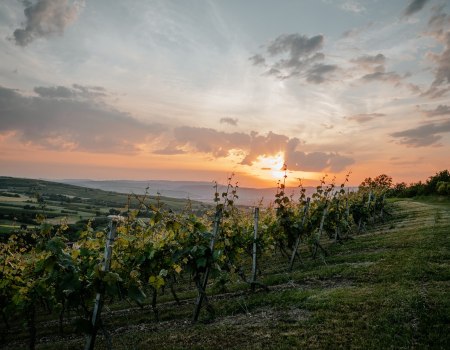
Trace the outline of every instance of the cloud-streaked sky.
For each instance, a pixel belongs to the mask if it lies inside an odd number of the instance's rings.
[[[274,185],[283,161],[287,163],[289,179],[303,178],[312,183],[324,174],[335,175],[341,180],[351,170],[351,183],[358,184],[364,177],[387,173],[397,181],[418,181],[450,166],[450,3],[445,0],[280,0],[137,0],[129,1],[87,0],[9,0],[0,2],[0,175],[49,178],[214,180],[223,182],[232,171],[241,185],[254,187]]]

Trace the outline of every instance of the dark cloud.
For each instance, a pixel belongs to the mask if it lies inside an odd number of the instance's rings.
[[[62,34],[67,26],[74,22],[77,18],[80,10],[84,3],[84,0],[38,0],[36,3],[24,2],[25,8],[24,13],[26,17],[25,28],[16,29],[13,34],[16,45],[24,46],[27,45],[37,38],[44,37],[55,34]]]
[[[93,87],[80,85],[78,84],[73,84],[71,89],[67,87],[62,86],[44,87],[35,87],[33,91],[41,97],[46,98],[79,98],[94,99],[99,97],[103,97],[107,96],[106,90],[102,87],[96,86]]]
[[[100,86],[86,86],[78,84],[73,84],[72,86],[76,92],[77,96],[88,98],[103,97],[107,95],[106,93],[106,89]]]
[[[427,96],[431,98],[438,98],[444,96],[450,89],[450,16],[443,12],[443,6],[435,7],[434,12],[428,23],[428,30],[426,34],[434,38],[443,48],[441,52],[437,52],[434,50],[428,53],[428,58],[437,65],[434,70],[434,80],[428,90],[422,94],[423,96]]]
[[[450,115],[450,106],[446,105],[439,105],[433,110],[422,110],[422,111],[427,117],[431,117],[444,116]]]
[[[282,77],[281,72],[281,71],[273,67],[271,68],[266,72],[265,71],[265,75],[269,75],[276,76],[280,78]]]
[[[94,152],[127,154],[137,152],[136,144],[145,142],[149,137],[153,139],[165,129],[161,124],[148,124],[141,122],[122,112],[94,100],[71,98],[67,98],[74,90],[62,87],[48,88],[36,88],[42,94],[34,97],[24,96],[16,90],[0,87],[0,133],[14,131],[23,142],[30,143],[46,148],[60,150],[73,150]]]
[[[440,86],[450,84],[450,30],[446,35],[445,41],[443,42],[445,49],[439,54],[430,54],[431,59],[436,62],[437,66],[435,73],[435,79],[433,82],[432,86]]]
[[[195,150],[200,152],[212,154],[215,157],[225,157],[229,155],[231,150],[235,148],[242,149],[246,149],[251,140],[251,136],[247,134],[235,132],[236,133],[229,133],[221,132],[211,128],[206,128],[183,126],[174,129],[174,134],[175,140],[173,141],[177,148],[185,146],[189,146]]]
[[[312,83],[319,84],[324,82],[329,79],[332,74],[333,73],[339,69],[336,65],[322,64],[316,64],[308,70],[306,74],[306,79],[307,81]]]
[[[266,62],[264,57],[260,54],[256,54],[248,59],[253,62],[251,63],[254,65],[265,65]]]
[[[300,61],[304,57],[308,57],[308,56],[322,48],[324,39],[323,35],[319,35],[309,38],[303,35],[295,34],[283,34],[278,37],[274,40],[267,46],[267,50],[270,55],[274,56],[287,53],[288,55],[288,62],[295,63]]]
[[[238,122],[238,119],[237,118],[225,117],[223,118],[221,118],[220,121],[221,124],[224,123],[235,126],[237,126]]]
[[[403,131],[392,133],[391,136],[396,138],[400,138],[400,143],[406,145],[410,147],[421,147],[433,145],[436,145],[438,141],[442,138],[441,134],[450,133],[450,120],[439,123],[432,123],[421,125],[415,128],[409,129]]]
[[[345,117],[345,119],[358,122],[359,123],[364,123],[372,120],[378,118],[386,116],[384,115],[386,114],[378,113],[372,113],[368,114],[358,114],[350,116]]]
[[[300,144],[300,140],[296,138],[289,139],[286,149],[285,156],[285,161],[290,170],[307,171],[325,171],[339,172],[343,170],[348,166],[354,163],[353,159],[336,153],[316,152],[307,153],[297,150],[298,145]]]
[[[379,53],[375,55],[364,55],[350,60],[351,63],[355,64],[355,68],[365,71],[365,74],[359,80],[364,83],[379,82],[385,82],[393,85],[396,87],[402,87],[406,88],[416,95],[422,94],[422,90],[415,84],[404,81],[412,75],[408,72],[402,75],[399,74],[393,71],[386,71],[385,67],[387,59],[383,54]]]
[[[372,55],[364,55],[350,61],[356,64],[360,67],[369,70],[373,71],[375,66],[375,71],[380,71],[381,68],[384,72],[384,65],[386,61],[386,58],[383,54],[379,53],[379,54],[371,56]]]
[[[34,88],[34,92],[38,94],[40,97],[57,98],[72,98],[76,96],[76,95],[73,90],[63,86],[59,86],[55,87],[36,87]]]
[[[396,85],[400,84],[403,78],[398,74],[394,72],[388,72],[376,71],[376,72],[364,75],[361,79],[366,82],[370,82],[379,81],[388,82],[393,84]]]
[[[323,48],[324,38],[323,34],[310,37],[298,34],[283,34],[278,37],[265,46],[265,54],[257,54],[249,58],[255,66],[262,65],[268,68],[264,74],[269,76],[273,76],[279,79],[287,79],[296,77],[312,83],[322,83],[328,80],[329,76],[338,69],[337,66],[329,64],[320,64],[316,62],[325,60],[325,55],[319,51]]]
[[[209,128],[190,127],[186,126],[174,129],[174,139],[165,149],[155,152],[159,154],[178,154],[184,148],[188,147],[196,151],[210,154],[215,158],[225,157],[230,155],[232,151],[238,151],[244,155],[240,164],[252,166],[260,156],[272,156],[282,152],[285,154],[285,159],[290,170],[317,171],[329,171],[338,172],[354,162],[353,159],[335,153],[319,152],[315,152],[307,153],[298,151],[297,147],[301,142],[296,138],[290,139],[289,137],[271,132],[267,134],[263,135],[256,132],[244,133],[230,133],[222,132]]]
[[[421,96],[426,97],[428,97],[432,99],[437,99],[442,97],[447,94],[450,90],[450,87],[446,87],[444,88],[437,86],[431,86],[430,88],[422,93],[421,92]]]
[[[377,82],[384,82],[389,83],[397,87],[405,87],[415,94],[421,94],[422,92],[418,86],[412,83],[403,82],[412,75],[409,73],[407,73],[402,76],[397,73],[393,71],[386,71],[385,65],[387,59],[383,54],[379,53],[375,55],[364,55],[351,60],[351,62],[357,66],[355,67],[366,71],[366,74],[361,77],[361,81],[366,83]]]
[[[404,14],[405,16],[409,16],[415,13],[420,11],[429,0],[412,0],[406,9],[405,8]]]

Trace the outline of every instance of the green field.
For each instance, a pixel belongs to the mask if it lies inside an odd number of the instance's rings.
[[[366,233],[355,235],[343,244],[327,243],[329,256],[324,259],[312,260],[307,249],[302,250],[303,265],[297,264],[293,272],[286,272],[286,261],[278,256],[263,263],[264,274],[260,280],[269,286],[269,292],[259,291],[250,294],[247,284],[239,283],[232,284],[227,291],[216,291],[210,299],[216,311],[216,318],[212,321],[205,320],[195,325],[190,323],[195,294],[188,282],[179,292],[182,304],[177,306],[168,293],[160,297],[158,306],[160,322],[155,322],[149,304],[142,309],[131,305],[115,304],[104,310],[103,319],[114,349],[285,349],[313,348],[398,349],[422,348],[445,349],[450,342],[450,204],[430,200],[426,203],[410,200],[401,200],[394,203],[393,218],[388,222],[369,229]],[[84,335],[71,332],[70,320],[66,325],[68,334],[61,336],[57,334],[57,321],[42,315],[38,327],[38,349],[81,349],[84,343]],[[17,325],[6,334],[5,348],[26,348],[27,333]],[[107,348],[104,336],[99,334],[96,349]]]
[[[24,224],[30,228],[37,224],[36,219],[37,214],[42,214],[47,218],[48,222],[56,225],[65,222],[71,224],[97,217],[106,217],[112,209],[123,212],[129,203],[131,208],[137,208],[139,203],[135,196],[131,195],[76,186],[41,180],[4,177],[0,177],[0,234],[10,232]],[[188,204],[188,200],[163,197],[148,196],[146,204],[158,205],[158,202],[175,211],[183,210]],[[199,202],[193,201],[189,203],[196,212],[204,211],[208,206]]]

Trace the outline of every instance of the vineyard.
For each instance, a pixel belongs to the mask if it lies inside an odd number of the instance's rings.
[[[285,336],[284,347],[326,347],[334,343],[349,348],[353,341],[376,349],[385,344],[410,347],[433,340],[439,349],[448,337],[439,340],[437,325],[448,324],[449,307],[448,282],[449,242],[442,233],[448,228],[449,211],[447,207],[414,207],[413,202],[388,202],[386,193],[390,185],[382,174],[373,181],[364,182],[355,193],[346,189],[348,177],[343,184],[327,183],[324,178],[310,199],[303,187],[299,186],[300,199],[295,199],[286,192],[284,183],[279,184],[273,205],[267,207],[239,208],[239,190],[230,177],[226,192],[215,192],[215,207],[201,216],[188,207],[177,213],[158,203],[148,203],[145,196],[134,196],[140,202],[136,210],[126,207],[122,215],[110,216],[108,229],[98,231],[87,225],[77,241],[70,241],[65,234],[65,225],[53,227],[44,216],[38,217],[39,229],[14,232],[0,247],[0,305],[2,312],[2,342],[6,347],[51,348],[53,342],[56,348],[135,348],[162,347],[165,340],[168,348],[212,348],[222,344],[226,347],[273,348],[275,334],[270,332],[270,323]],[[405,245],[411,249],[409,259],[419,259],[414,253],[409,223],[423,218],[434,236],[424,238],[421,253],[430,254],[434,269],[422,270],[422,262],[411,268],[424,283],[439,273],[439,288],[433,289],[438,295],[426,295],[414,285],[407,286],[415,293],[403,295],[402,275],[397,260],[385,252],[390,246]],[[356,305],[351,314],[356,320],[374,291],[381,294],[393,293],[390,299],[384,299],[390,309],[398,307],[397,303],[418,304],[424,315],[389,314],[391,329],[383,329],[380,322],[366,322],[366,327],[379,327],[369,331],[349,318],[344,328],[349,334],[334,334],[341,324],[327,323],[332,309],[346,314]],[[436,307],[437,327],[420,323],[431,307]],[[383,271],[385,277],[379,276],[377,261],[388,261],[393,271]],[[308,323],[315,336],[293,333],[293,326],[308,328]],[[401,243],[389,237],[396,227],[404,229]],[[377,278],[386,278],[370,288],[355,289],[358,283],[374,282]],[[422,339],[414,333],[426,326],[430,338]],[[379,334],[379,339],[364,343],[364,334]],[[405,327],[402,318],[415,319],[415,326]],[[367,249],[370,242],[375,245],[367,256],[356,249]],[[387,285],[388,280],[398,284],[398,294]],[[443,299],[444,303],[441,308],[427,301]],[[362,327],[357,335],[349,335],[355,327]],[[15,339],[25,329],[27,339]],[[378,306],[376,300],[369,310],[375,313]],[[334,333],[333,342],[326,336]],[[314,294],[319,289],[327,293]],[[422,241],[423,232],[416,237]]]

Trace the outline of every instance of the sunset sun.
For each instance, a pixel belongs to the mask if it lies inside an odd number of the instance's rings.
[[[280,152],[274,155],[267,155],[259,156],[254,164],[254,165],[258,170],[264,178],[274,179],[278,180],[283,178],[284,174],[284,153]]]

